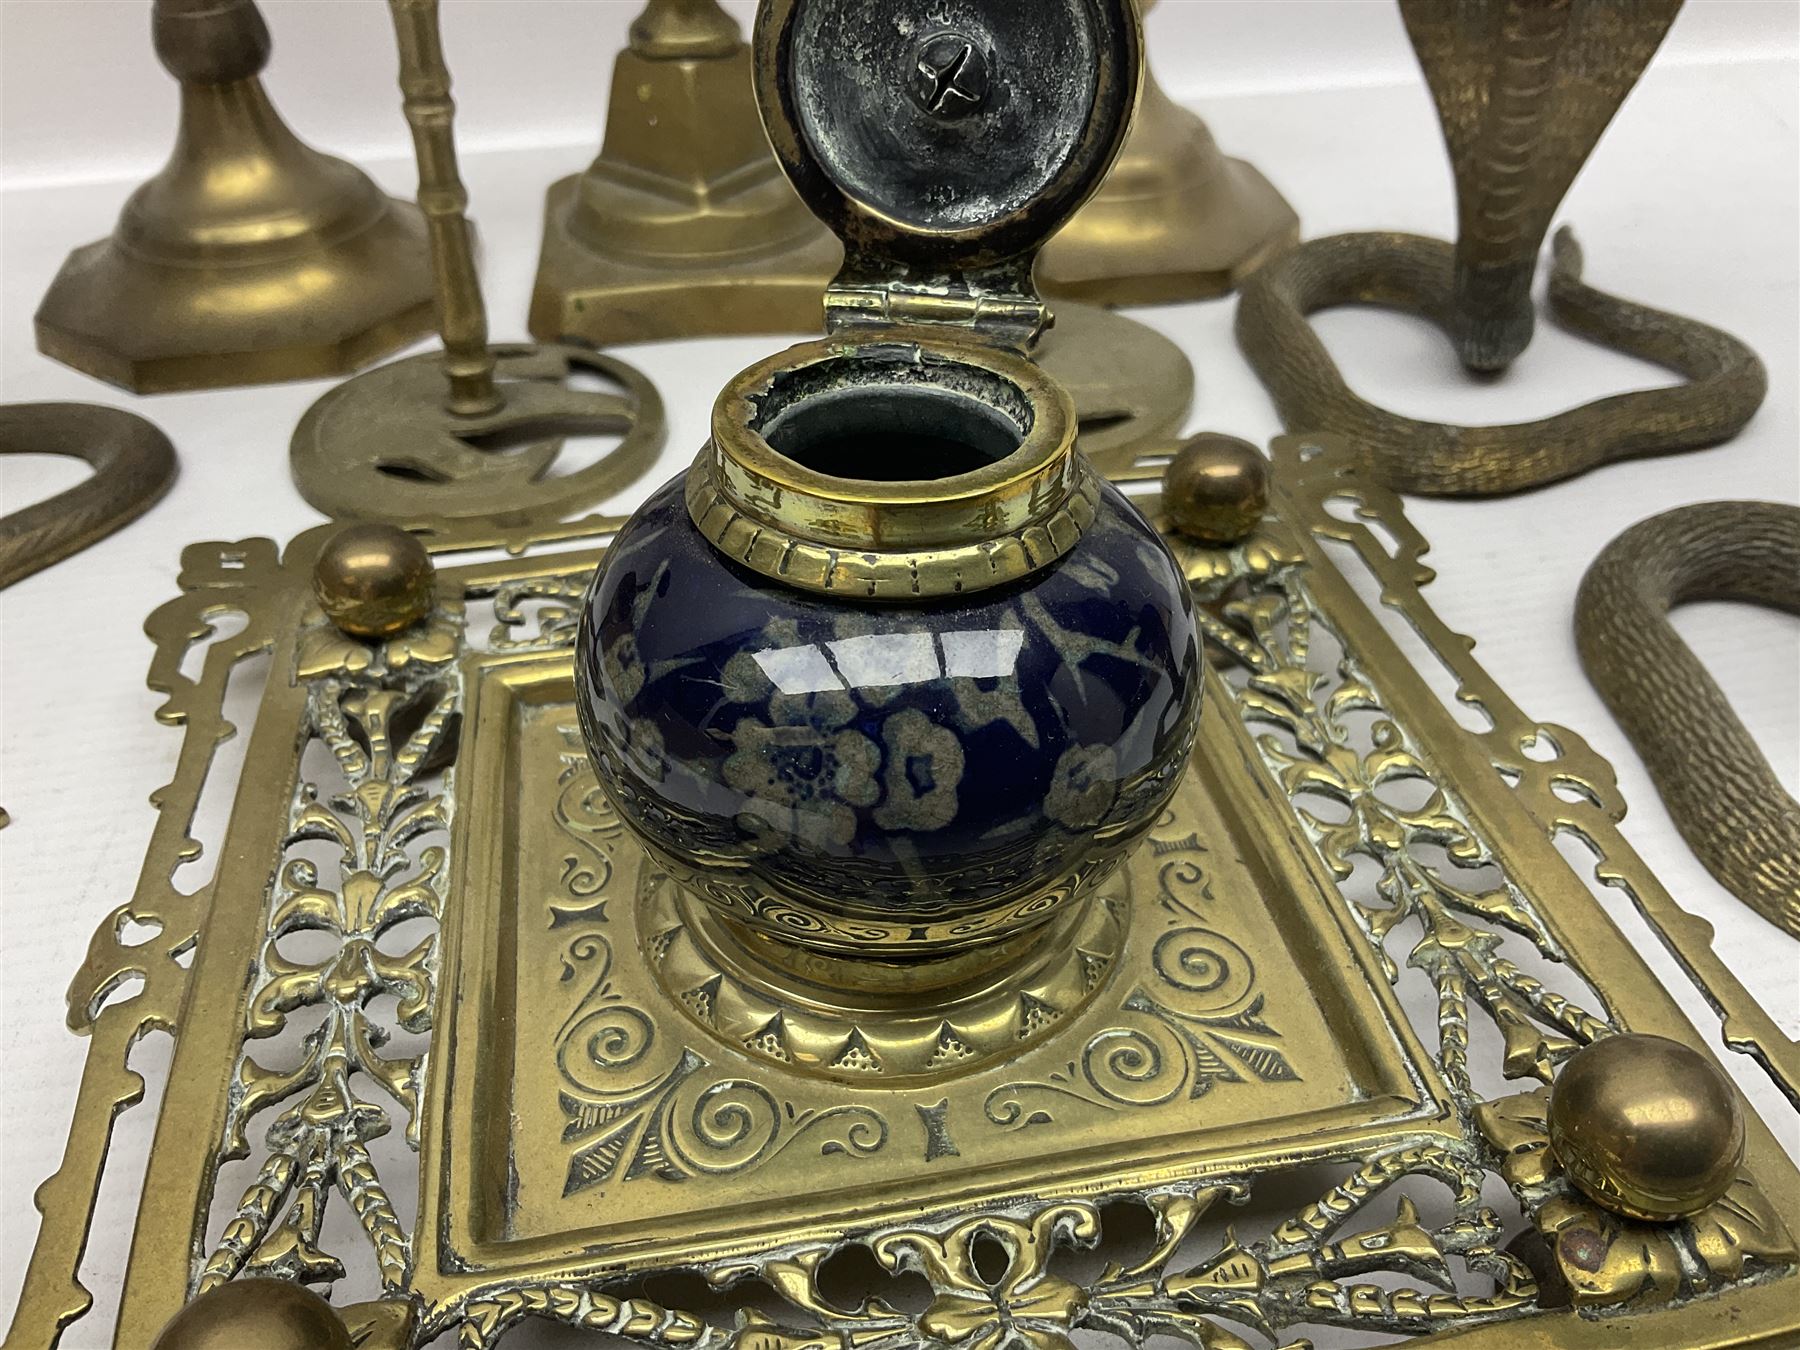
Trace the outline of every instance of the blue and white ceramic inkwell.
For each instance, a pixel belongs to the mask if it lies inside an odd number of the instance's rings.
[[[825,298],[827,333],[743,370],[716,399],[711,437],[687,472],[658,490],[617,535],[587,597],[577,649],[578,706],[601,785],[618,812],[685,892],[688,916],[729,964],[808,999],[951,1003],[1120,937],[1091,897],[1164,808],[1186,765],[1199,712],[1203,672],[1187,586],[1158,534],[1076,451],[1072,400],[1027,354],[1051,317],[1030,284],[1035,250],[1097,187],[1125,136],[1138,81],[1141,36],[1131,0],[951,0],[935,5],[869,5],[857,0],[766,0],[756,26],[759,99],[776,154],[810,206],[844,238],[847,262]]]

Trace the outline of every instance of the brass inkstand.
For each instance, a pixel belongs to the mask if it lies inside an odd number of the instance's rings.
[[[293,480],[310,503],[332,517],[424,525],[469,519],[545,526],[621,490],[653,464],[665,434],[661,402],[652,384],[635,368],[579,344],[490,344],[454,141],[450,77],[442,53],[436,0],[390,0],[399,48],[402,88],[418,161],[419,199],[427,221],[442,351],[407,358],[361,374],[324,394],[303,416],[290,443]],[[566,435],[622,433],[622,441],[594,463],[560,476],[550,472]],[[572,370],[588,371],[620,386],[619,394],[577,388],[567,381]]]
[[[181,84],[181,127],[169,164],[131,196],[111,237],[72,252],[35,315],[38,346],[46,355],[140,394],[301,379],[347,373],[409,342],[430,328],[432,293],[423,222],[417,209],[387,197],[355,166],[312,150],[293,135],[270,103],[259,77],[270,51],[269,34],[253,0],[155,0],[152,22],[157,55]]]
[[[1603,1350],[1619,1344],[1777,1347],[1800,1336],[1800,1175],[1778,1137],[1793,1113],[1752,1109],[1716,1061],[1731,1060],[1800,1104],[1800,1052],[1622,837],[1614,772],[1574,731],[1521,710],[1424,599],[1426,544],[1352,443],[1300,434],[1259,450],[1216,436],[1102,474],[1072,447],[1068,393],[1018,350],[1042,319],[1028,258],[1117,150],[1141,59],[1129,0],[947,0],[763,0],[754,48],[760,95],[785,164],[848,245],[827,333],[733,378],[692,467],[627,521],[443,522],[427,534],[368,524],[188,547],[176,596],[147,619],[162,720],[186,729],[135,892],[100,922],[69,994],[69,1026],[91,1038],[64,1160],[36,1194],[43,1217],[7,1347],[51,1350],[88,1308],[83,1262],[115,1123],[146,1096],[131,1048],[153,1030],[175,1037],[118,1300],[119,1349],[509,1350],[533,1320],[654,1350],[1047,1350],[1181,1341],[1208,1350],[1414,1337],[1467,1350]],[[196,890],[175,886],[215,757],[257,670],[263,682],[216,873]],[[1600,898],[1617,886],[1724,1022],[1699,1031]],[[958,82],[982,56],[986,94]]]
[[[1037,246],[1095,188],[1123,140],[1136,92],[1139,46],[1131,4],[967,5],[950,24],[840,0],[773,0],[758,19],[758,93],[774,150],[804,199],[845,243],[845,266],[824,296],[828,334],[759,362],[729,381],[715,403],[710,438],[684,477],[659,490],[620,532],[586,602],[577,649],[577,700],[603,791],[671,877],[670,912],[689,937],[643,949],[675,996],[725,980],[735,995],[705,1001],[703,1027],[776,1063],[847,1079],[939,1078],[1017,1054],[1083,1005],[1117,956],[1127,917],[1106,884],[1176,791],[1192,744],[1202,682],[1190,604],[1178,567],[1150,526],[1077,452],[1073,399],[1025,354],[1049,315],[1029,280]]]

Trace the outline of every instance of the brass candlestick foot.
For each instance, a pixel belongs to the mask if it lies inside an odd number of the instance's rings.
[[[554,183],[547,196],[541,257],[529,315],[529,331],[540,339],[578,338],[597,343],[640,341],[708,333],[759,333],[816,328],[820,320],[821,293],[841,262],[840,244],[804,207],[771,155],[754,103],[748,50],[734,22],[711,0],[652,0],[631,30],[631,44],[616,60],[603,149],[586,171]]]
[[[467,196],[457,168],[449,74],[442,55],[436,0],[390,0],[400,55],[400,80],[419,165],[420,203],[426,215],[443,351],[391,363],[346,382],[321,397],[303,416],[290,443],[291,471],[303,497],[330,516],[421,526],[474,518],[512,525],[545,525],[592,505],[627,486],[653,464],[664,436],[662,407],[653,385],[634,368],[583,348],[553,344],[490,346],[465,211]],[[622,442],[594,464],[560,475],[552,471],[567,434],[622,434]],[[571,368],[581,368],[621,387],[622,395],[570,387]]]
[[[165,67],[182,82],[180,133],[168,165],[131,195],[112,237],[74,250],[54,280],[36,315],[37,345],[45,354],[115,385],[141,393],[262,383],[347,373],[429,331],[431,290],[423,221],[416,209],[384,196],[358,168],[303,145],[279,118],[257,77],[270,52],[267,30],[252,0],[157,0],[152,18],[156,50]]]
[[[1224,156],[1201,118],[1172,101],[1146,66],[1143,94],[1130,137],[1100,191],[1044,249],[1037,264],[1037,284],[1047,296],[1111,305],[1167,303],[1219,296],[1234,289],[1246,275],[1299,239],[1298,217],[1279,192],[1249,162]]]

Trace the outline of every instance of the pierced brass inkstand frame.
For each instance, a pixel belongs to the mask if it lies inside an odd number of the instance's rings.
[[[1304,1344],[1323,1329],[1428,1337],[1467,1350],[1597,1350],[1620,1343],[1773,1347],[1800,1337],[1799,1173],[1596,896],[1619,886],[1724,1018],[1726,1045],[1753,1057],[1800,1110],[1800,1056],[1623,841],[1614,775],[1574,732],[1526,717],[1423,601],[1425,543],[1344,442],[1287,436],[1266,463],[1237,442],[1197,442],[1169,469],[1167,497],[1141,496],[1189,587],[1206,660],[1199,735],[1168,805],[1085,911],[1104,932],[1072,934],[1064,982],[935,1007],[909,1061],[893,1057],[894,1017],[858,1021],[859,998],[821,978],[809,998],[720,959],[675,877],[639,844],[599,786],[576,715],[578,613],[624,522],[600,517],[533,530],[462,522],[421,541],[393,530],[192,545],[182,556],[181,595],[149,618],[161,719],[188,729],[136,894],[101,924],[70,993],[70,1026],[93,1037],[63,1166],[38,1192],[44,1220],[7,1346],[48,1350],[88,1306],[78,1274],[115,1119],[142,1091],[127,1055],[153,1029],[176,1036],[113,1339],[119,1349],[237,1345],[492,1350],[534,1317],[660,1350],[1070,1349],[1075,1335],[1135,1345],[1170,1337],[1204,1350]],[[847,743],[880,718],[883,682],[836,686],[844,651],[762,651],[837,710],[787,727],[796,787],[870,801]],[[172,886],[225,723],[226,682],[255,655],[269,668],[215,877],[192,895]],[[1124,0],[1058,0],[1063,31],[1137,38]],[[1455,694],[1442,699],[1407,656],[1398,628],[1447,670]],[[768,0],[766,58],[782,52],[781,23],[823,0]],[[997,720],[1019,689],[970,676],[968,698]],[[1146,460],[1111,474],[1140,487],[1163,472]],[[968,338],[965,364],[1014,365]],[[761,536],[743,540],[758,568],[780,568]],[[951,647],[910,645],[936,677]],[[1138,58],[1113,46],[1109,74],[1126,80]],[[915,807],[942,784],[910,778]]]
[[[687,933],[669,914],[670,887],[598,797],[572,708],[573,606],[617,521],[595,518],[540,535],[544,557],[460,561],[511,536],[471,530],[433,541],[437,598],[425,619],[384,640],[348,636],[317,609],[311,573],[332,532],[188,548],[180,596],[149,619],[162,718],[188,728],[136,895],[103,923],[71,992],[71,1026],[93,1038],[63,1168],[38,1192],[43,1224],[8,1347],[48,1348],[88,1304],[75,1276],[115,1114],[139,1096],[128,1048],[156,1027],[177,1036],[113,1345],[143,1347],[189,1298],[244,1344],[276,1344],[312,1305],[261,1295],[219,1306],[210,1292],[258,1275],[321,1288],[350,1276],[378,1297],[339,1309],[349,1344],[411,1350],[454,1328],[469,1350],[488,1350],[530,1316],[608,1332],[641,1345],[744,1349],[954,1344],[1009,1327],[1033,1350],[1054,1350],[1082,1327],[1135,1343],[1166,1332],[1209,1350],[1243,1350],[1259,1332],[1290,1343],[1309,1326],[1454,1336],[1457,1347],[1611,1347],[1626,1321],[1644,1344],[1779,1345],[1800,1334],[1793,1234],[1800,1174],[1754,1115],[1725,1199],[1673,1222],[1635,1221],[1587,1198],[1551,1151],[1546,1091],[1578,1047],[1641,1032],[1701,1044],[1555,839],[1579,837],[1610,885],[1622,886],[1727,1019],[1732,1039],[1800,1100],[1800,1058],[1615,830],[1622,806],[1609,768],[1572,731],[1532,721],[1504,696],[1420,597],[1422,544],[1390,492],[1362,481],[1347,446],[1291,437],[1276,445],[1270,512],[1248,540],[1227,549],[1174,541],[1199,600],[1213,671],[1190,780],[1120,879],[1125,941],[1084,1010],[1011,1061],[913,1082],[851,1084],[792,1069],[695,1024],[743,998],[729,983],[682,985]],[[234,666],[265,651],[272,661],[216,879],[193,896],[170,885],[223,723],[222,693]],[[1464,730],[1352,587],[1362,567],[1493,725]],[[728,1293],[755,1276],[776,1293],[719,1320],[644,1297],[643,1275],[695,1270]],[[1260,1237],[1217,1228],[1228,1201],[1252,1201],[1300,1163],[1326,1170],[1321,1192]],[[923,1305],[896,1289],[846,1306],[825,1293],[828,1258],[852,1247],[930,1287]],[[1631,1036],[1632,1053],[1598,1085],[1614,1099],[1655,1091],[1657,1047]],[[320,1225],[341,1206],[362,1238],[326,1247]],[[1100,1242],[1114,1264],[1073,1275],[1064,1255]],[[214,639],[207,616],[235,608],[251,621]],[[285,955],[300,931],[328,934],[329,951]],[[418,1210],[396,1200],[395,1177],[419,1172]],[[1425,990],[1436,1016],[1414,1024],[1399,1003]],[[123,945],[125,921],[162,926],[150,944]],[[206,649],[197,680],[178,673],[195,643]]]
[[[420,212],[381,193],[359,169],[300,143],[270,104],[259,77],[270,51],[269,35],[253,0],[155,0],[152,19],[157,55],[181,84],[181,128],[169,164],[129,198],[113,236],[71,253],[35,315],[38,347],[48,356],[138,394],[282,381],[348,373],[428,332],[431,316],[431,280]]]

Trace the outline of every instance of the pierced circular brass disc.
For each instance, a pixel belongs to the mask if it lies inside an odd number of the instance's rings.
[[[1106,477],[1130,465],[1145,445],[1173,441],[1192,403],[1195,381],[1191,363],[1175,342],[1145,324],[1095,306],[1063,302],[1054,307],[1055,322],[1033,350],[1033,359],[1069,391],[1075,401],[1078,425],[1077,446]]]
[[[667,431],[661,399],[648,378],[626,363],[576,345],[498,345],[495,375],[506,402],[490,414],[463,417],[446,411],[442,355],[434,352],[391,363],[347,381],[325,394],[305,413],[292,438],[289,464],[296,484],[309,503],[332,517],[409,524],[476,518],[496,523],[540,525],[560,521],[621,491],[645,473],[656,460]],[[624,436],[618,445],[595,463],[560,477],[549,472],[568,435],[613,433]],[[621,386],[621,395],[573,388],[565,382],[573,368],[594,372]]]

